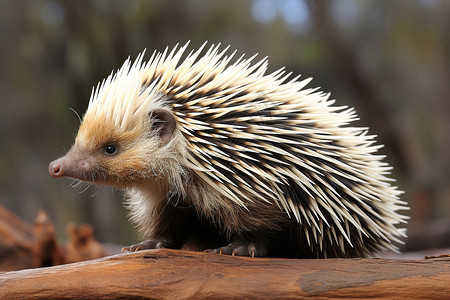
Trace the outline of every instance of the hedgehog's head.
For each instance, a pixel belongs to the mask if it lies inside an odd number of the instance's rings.
[[[142,54],[131,67],[128,59],[116,74],[112,74],[100,85],[93,91],[89,105],[81,124],[74,144],[66,155],[52,162],[49,167],[50,174],[54,177],[70,177],[84,181],[114,185],[120,187],[126,187],[137,184],[144,180],[159,178],[163,176],[169,160],[174,158],[176,123],[173,113],[167,104],[167,97],[146,82],[145,71],[141,64]]]

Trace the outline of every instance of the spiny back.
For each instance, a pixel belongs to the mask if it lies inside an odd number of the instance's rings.
[[[352,109],[334,106],[328,95],[314,89],[304,89],[311,79],[298,81],[299,77],[289,80],[290,75],[281,70],[266,75],[267,59],[251,64],[255,56],[248,59],[241,57],[232,62],[235,52],[226,57],[227,48],[219,52],[219,46],[212,46],[200,57],[205,45],[195,52],[191,51],[182,62],[181,58],[188,44],[180,48],[153,54],[147,63],[143,63],[143,52],[131,66],[129,58],[116,74],[112,74],[93,91],[87,114],[102,115],[107,121],[124,130],[130,128],[135,120],[156,107],[166,106],[171,109],[186,145],[185,164],[206,184],[225,198],[242,207],[257,201],[276,203],[290,216],[302,224],[309,244],[313,240],[322,247],[322,238],[325,234],[343,250],[354,243],[351,239],[351,231],[356,230],[360,237],[358,245],[365,236],[378,242],[367,247],[394,249],[391,243],[404,233],[393,226],[405,220],[395,211],[406,208],[398,197],[401,193],[387,176],[390,168],[376,152],[380,148],[365,128],[351,127],[350,123],[358,118]]]

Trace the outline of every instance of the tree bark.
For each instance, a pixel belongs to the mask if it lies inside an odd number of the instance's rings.
[[[52,267],[0,273],[0,299],[96,299],[145,298],[154,299],[193,298],[197,299],[224,298],[272,298],[281,299],[294,298],[298,299],[311,298],[360,298],[447,299],[450,294],[450,257],[422,260],[362,259],[328,259],[318,260],[234,257],[209,253],[162,249],[144,251],[128,254],[121,254],[84,262]]]

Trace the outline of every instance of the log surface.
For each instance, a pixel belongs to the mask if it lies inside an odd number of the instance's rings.
[[[319,298],[324,299],[340,297],[349,298],[361,298],[448,299],[450,292],[450,258],[442,258],[423,260],[362,259],[330,259],[316,260],[234,257],[209,253],[161,249],[116,255],[89,261],[58,266],[0,273],[0,299],[65,299],[69,298],[86,299],[100,298],[105,299],[142,298],[164,299],[185,298],[205,299],[214,298],[269,298],[286,299]]]

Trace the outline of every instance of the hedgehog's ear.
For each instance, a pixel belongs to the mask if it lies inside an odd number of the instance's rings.
[[[175,119],[173,115],[170,111],[163,109],[155,109],[149,113],[149,116],[152,120],[152,129],[158,131],[158,134],[163,144],[164,145],[171,141],[176,125]]]

